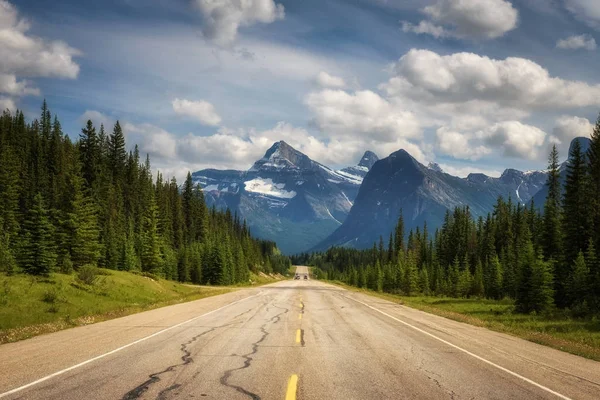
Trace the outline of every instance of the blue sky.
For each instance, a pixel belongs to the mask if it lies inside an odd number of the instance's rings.
[[[180,178],[188,171],[207,167],[247,169],[274,141],[285,140],[318,161],[336,167],[355,164],[365,150],[371,149],[382,157],[403,147],[423,163],[438,162],[447,172],[464,176],[469,172],[481,171],[496,175],[506,168],[543,169],[549,146],[555,142],[564,154],[572,137],[589,134],[600,108],[600,59],[595,38],[600,39],[600,2],[593,0],[246,0],[109,0],[99,2],[59,0],[41,5],[38,0],[0,1],[0,107],[22,108],[29,117],[36,117],[43,97],[62,121],[64,129],[74,138],[87,118],[110,127],[118,118],[124,126],[128,140],[150,154],[155,167]]]

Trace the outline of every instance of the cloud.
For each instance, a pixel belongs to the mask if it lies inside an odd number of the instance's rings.
[[[454,131],[446,127],[441,127],[436,132],[436,141],[437,147],[443,154],[451,156],[457,159],[462,159],[474,161],[491,154],[496,150],[506,157],[534,160],[539,159],[540,151],[545,143],[546,133],[537,127],[524,124],[518,121],[503,121],[481,130],[469,132],[462,132]]]
[[[501,177],[502,171],[496,169],[480,168],[479,166],[470,164],[464,165],[453,165],[445,163],[440,163],[439,165],[443,171],[451,175],[460,177],[464,178],[473,173],[482,173],[488,176],[493,177]]]
[[[482,145],[472,145],[471,141],[475,136],[471,134],[463,134],[456,131],[453,131],[446,127],[441,127],[436,132],[436,143],[440,151],[444,154],[459,159],[477,160],[491,153],[492,149]]]
[[[196,5],[201,12],[204,22],[202,29],[203,34],[206,39],[220,46],[230,46],[236,39],[239,28],[253,25],[259,23],[268,24],[284,18],[285,14],[283,5],[276,4],[274,0],[194,0]]]
[[[596,0],[565,0],[565,6],[574,16],[588,24],[591,28],[600,29],[600,3]]]
[[[204,125],[212,126],[216,126],[220,124],[221,118],[216,111],[212,104],[204,100],[194,101],[176,98],[172,103],[173,109],[176,114],[190,117],[195,119]]]
[[[578,49],[595,50],[597,46],[595,39],[589,35],[584,34],[582,35],[576,35],[570,36],[564,39],[561,39],[557,41],[556,47],[562,49],[570,49],[574,50]]]
[[[405,32],[412,32],[420,34],[429,34],[437,38],[448,37],[476,39],[492,39],[497,38],[516,28],[518,20],[518,13],[511,3],[505,0],[438,0],[437,2],[421,10],[430,20],[421,21],[417,26],[404,21],[402,28]]]
[[[479,102],[479,106],[487,104],[500,110],[516,112],[539,110],[566,109],[600,105],[600,85],[592,85],[579,81],[571,81],[551,76],[547,70],[531,60],[515,57],[498,60],[472,53],[457,53],[443,56],[428,50],[412,49],[391,67],[395,76],[379,87],[389,96],[427,104],[466,104],[470,102]]]
[[[2,111],[7,110],[14,111],[16,110],[16,106],[13,100],[7,97],[1,97],[0,95],[0,110]]]
[[[410,32],[418,34],[428,34],[438,39],[447,37],[451,36],[451,33],[441,26],[435,25],[434,23],[427,21],[422,21],[416,25],[410,23],[406,21],[402,21],[402,31],[406,33]]]
[[[150,124],[135,125],[130,123],[124,123],[123,128],[129,142],[137,143],[141,152],[149,154],[151,158],[155,157],[159,160],[173,160],[177,158],[178,154],[178,141],[176,137],[163,129]]]
[[[79,72],[79,67],[72,58],[80,53],[62,41],[48,41],[44,39],[28,35],[30,27],[29,22],[19,16],[16,7],[6,0],[0,0],[0,94],[16,97],[31,95],[37,96],[41,94],[38,88],[34,87],[30,81],[17,79],[23,77],[32,78],[37,77],[76,78]],[[13,98],[3,97],[0,104],[4,108],[16,109]]]
[[[523,124],[518,121],[506,121],[504,122],[495,124],[486,130],[478,132],[477,136],[482,137],[486,145],[502,149],[503,156],[535,160],[539,158],[539,151],[546,139],[546,133],[537,127]]]
[[[549,139],[550,143],[557,144],[563,150],[567,150],[571,140],[577,137],[590,137],[594,127],[588,119],[575,116],[569,116],[563,115],[556,119],[552,134]]]
[[[399,109],[376,93],[368,90],[351,93],[341,90],[326,89],[321,91],[311,93],[306,96],[305,102],[314,115],[314,122],[319,129],[331,137],[354,138],[367,135],[376,141],[387,142],[394,141],[400,138],[407,139],[417,139],[421,137],[421,128],[416,117],[410,112]]]
[[[0,73],[0,92],[9,95],[17,96],[21,96],[30,95],[39,96],[40,93],[39,89],[30,86],[31,82],[23,80],[21,81],[17,81],[16,76],[9,74],[4,74]]]
[[[111,131],[116,121],[112,118],[98,111],[94,110],[86,110],[78,119],[78,121],[82,126],[86,124],[90,119],[98,130],[101,125],[104,125],[106,131]]]
[[[79,66],[73,61],[73,57],[79,55],[79,51],[60,41],[49,41],[26,34],[30,27],[27,21],[19,17],[17,10],[12,4],[5,0],[0,0],[0,72],[7,74],[15,74],[19,76],[38,77],[77,78],[79,71]]]
[[[343,78],[328,74],[327,72],[322,71],[316,76],[316,81],[319,86],[326,88],[345,88],[346,84]]]

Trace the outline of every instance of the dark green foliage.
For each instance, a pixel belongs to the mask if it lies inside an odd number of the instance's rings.
[[[506,297],[514,299],[516,311],[525,313],[544,312],[555,306],[562,308],[570,307],[574,316],[598,314],[600,309],[600,261],[596,255],[600,233],[600,219],[596,220],[600,213],[600,118],[592,137],[592,145],[587,155],[583,154],[578,141],[572,146],[563,197],[559,177],[558,153],[554,146],[549,159],[548,193],[543,216],[539,214],[533,204],[527,207],[499,198],[492,213],[475,221],[468,208],[457,208],[446,213],[442,227],[429,237],[426,224],[420,229],[409,232],[406,246],[403,240],[403,218],[401,212],[393,236],[393,243],[384,254],[381,243],[368,250],[333,248],[321,253],[299,255],[296,259],[301,263],[315,266],[329,278],[339,280],[355,286],[408,295],[419,293],[456,297],[476,296],[499,300]],[[383,270],[382,285],[378,284],[380,278],[379,269]],[[381,267],[371,267],[379,262]]]
[[[56,255],[52,240],[53,232],[53,228],[49,221],[47,208],[46,210],[42,196],[39,192],[34,198],[23,225],[20,250],[20,265],[26,272],[35,275],[48,275],[52,270],[55,264]]]
[[[17,111],[14,115],[7,111],[0,115],[0,240],[0,269],[10,273],[23,271],[34,274],[46,274],[52,271],[67,273],[89,266],[117,269],[197,283],[232,284],[249,281],[250,271],[286,273],[291,261],[279,253],[275,243],[257,240],[251,236],[245,222],[230,213],[207,210],[202,192],[189,175],[181,192],[176,179],[166,180],[159,174],[153,179],[149,158],[142,164],[137,146],[128,154],[121,125],[117,122],[108,136],[102,125],[98,131],[91,120],[87,122],[75,144],[63,132],[58,118],[52,116],[45,101],[40,118],[27,125],[22,112]]]

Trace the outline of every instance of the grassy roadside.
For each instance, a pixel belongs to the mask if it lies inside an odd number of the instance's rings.
[[[12,276],[0,275],[0,344],[26,339],[38,335],[78,326],[86,325],[170,305],[222,294],[238,289],[243,286],[231,287],[212,287],[188,285],[161,279],[156,280],[144,276],[118,271],[101,270],[103,275],[99,276],[94,284],[87,285],[78,280],[74,275],[52,274],[48,277],[36,277],[19,274]],[[250,286],[261,285],[278,281],[276,277],[252,275]]]
[[[600,319],[575,319],[559,312],[553,315],[526,315],[513,313],[514,306],[511,300],[462,299],[421,296],[410,297],[377,292],[353,287],[334,281],[326,281],[352,291],[363,293],[457,321],[487,328],[496,331],[513,335],[530,341],[594,360],[600,361]]]

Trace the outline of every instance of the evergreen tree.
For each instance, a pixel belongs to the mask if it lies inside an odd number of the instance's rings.
[[[66,223],[68,227],[70,248],[70,257],[75,269],[87,264],[96,265],[100,256],[99,229],[98,224],[96,207],[91,198],[87,193],[90,190],[83,186],[83,179],[76,173],[70,174],[70,189],[73,196],[70,209]]]
[[[28,210],[27,217],[24,222],[22,240],[19,259],[21,267],[29,274],[38,275],[48,275],[52,270],[55,264],[56,259],[56,255],[52,240],[53,229],[48,217],[48,212],[46,208],[41,194],[39,193],[33,198],[32,207]]]
[[[586,165],[585,156],[581,151],[581,146],[579,140],[574,140],[567,167],[566,181],[564,187],[563,209],[564,211],[562,215],[564,239],[564,254],[566,262],[571,262],[578,257],[578,253],[585,250],[589,239],[588,235],[589,231],[588,224],[589,219],[586,181]]]
[[[572,273],[568,282],[567,288],[569,299],[571,304],[580,304],[586,302],[590,293],[589,289],[590,283],[590,272],[585,260],[584,254],[581,250],[574,262]]]

